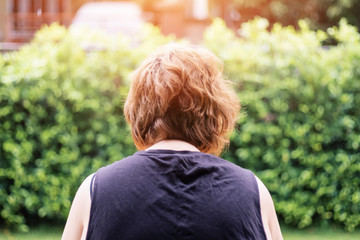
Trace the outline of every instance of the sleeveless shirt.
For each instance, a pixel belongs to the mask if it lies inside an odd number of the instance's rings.
[[[100,169],[96,172],[91,199],[90,218],[86,240],[110,240],[114,239],[131,240],[155,239],[164,240],[205,240],[252,239],[261,240],[266,238],[261,216],[258,187],[256,179],[253,173],[221,158],[206,153],[185,151],[159,150],[138,151],[135,154]]]

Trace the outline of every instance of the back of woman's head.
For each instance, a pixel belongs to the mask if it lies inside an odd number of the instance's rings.
[[[143,150],[159,141],[167,139],[177,139],[186,141],[194,145],[201,151],[215,154],[219,154],[228,142],[229,133],[233,130],[238,113],[240,109],[240,105],[234,92],[222,75],[222,64],[216,56],[207,50],[196,47],[188,47],[176,45],[168,45],[159,49],[152,55],[145,60],[135,72],[132,78],[132,84],[124,108],[125,117],[130,126],[134,142],[138,149]]]

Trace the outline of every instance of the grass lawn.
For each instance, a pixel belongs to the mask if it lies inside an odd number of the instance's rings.
[[[61,237],[63,226],[52,226],[42,225],[42,226],[32,229],[27,233],[17,233],[9,232],[8,230],[0,229],[0,240],[59,240]]]
[[[360,230],[353,232],[346,232],[342,230],[334,228],[319,228],[321,229],[314,228],[303,230],[294,229],[283,226],[282,229],[284,240],[304,240],[302,239],[311,240],[360,240]],[[10,233],[9,231],[2,229],[0,231],[0,240],[39,240],[37,239],[46,240],[60,240],[62,231],[62,226],[51,227],[49,226],[41,226],[32,230],[28,233]]]
[[[282,231],[284,240],[339,240],[360,240],[360,230],[359,230],[352,232],[347,232],[343,230],[335,228],[314,228],[299,230],[300,229],[295,229],[284,226],[282,226]]]

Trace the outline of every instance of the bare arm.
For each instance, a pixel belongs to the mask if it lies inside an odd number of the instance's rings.
[[[260,203],[262,219],[264,227],[265,232],[268,240],[281,240],[283,239],[281,231],[275,210],[275,208],[270,194],[267,188],[266,187],[259,178],[256,177],[256,178],[258,185],[260,197]]]
[[[90,189],[92,174],[86,178],[80,186],[76,194],[72,204],[66,224],[64,230],[62,237],[62,240],[82,240],[86,238],[86,236],[88,225],[90,213],[91,200],[90,197]]]

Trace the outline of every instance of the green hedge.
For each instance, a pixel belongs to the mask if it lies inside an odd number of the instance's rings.
[[[70,31],[58,25],[49,27],[45,27],[38,33],[33,41],[18,52],[0,56],[0,210],[1,219],[8,225],[16,226],[22,230],[27,230],[25,223],[34,218],[66,219],[74,195],[83,178],[103,166],[135,152],[123,115],[122,107],[128,88],[128,75],[150,51],[172,39],[163,37],[158,29],[148,26],[141,37],[142,42],[134,43],[123,37],[105,37],[105,35],[87,31]]]
[[[234,81],[244,108],[244,113],[239,122],[238,132],[232,137],[232,144],[227,157],[237,164],[254,170],[271,191],[279,216],[288,224],[294,224],[301,228],[316,222],[328,223],[335,222],[344,226],[350,231],[360,226],[360,74],[360,34],[342,19],[339,28],[330,28],[327,33],[310,31],[304,22],[299,21],[300,31],[296,32],[293,28],[275,25],[271,31],[267,31],[268,23],[265,19],[257,19],[243,25],[239,33],[242,37],[237,37],[225,27],[222,21],[216,21],[205,35],[205,44],[223,59],[228,77]],[[339,43],[335,46],[322,47],[322,42],[330,37]]]
[[[264,182],[272,193],[279,217],[287,223],[303,227],[319,222],[326,223],[336,222],[350,230],[360,227],[360,129],[359,125],[360,109],[360,34],[343,20],[338,28],[329,29],[328,33],[310,31],[304,22],[300,22],[300,31],[277,25],[270,31],[266,30],[268,23],[263,18],[244,24],[237,37],[217,19],[205,34],[204,45],[214,51],[225,63],[225,74],[234,81],[244,108],[237,132],[233,135],[229,151],[224,155],[230,160],[244,167],[252,169]],[[71,31],[57,25],[41,29],[32,42],[17,52],[0,56],[0,222],[26,230],[31,219],[66,219],[72,199],[81,181],[88,175],[100,167],[122,158],[135,151],[122,114],[122,107],[128,87],[128,75],[147,54],[173,38],[162,36],[157,28],[148,26],[135,44],[122,36],[112,37],[86,31]],[[330,36],[339,42],[336,46],[323,47],[322,42]]]

